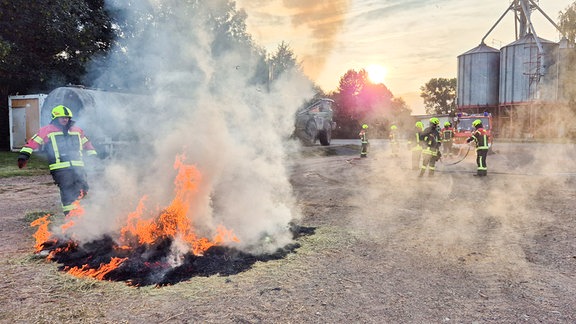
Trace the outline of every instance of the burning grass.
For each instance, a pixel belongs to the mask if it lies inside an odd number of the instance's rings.
[[[75,209],[66,216],[63,224],[58,227],[58,235],[51,232],[51,215],[47,214],[33,221],[30,226],[37,227],[37,231],[33,235],[36,241],[35,249],[38,254],[60,264],[60,269],[78,277],[91,277],[101,280],[124,281],[133,286],[144,286],[151,285],[164,286],[187,280],[194,276],[231,275],[247,270],[257,261],[266,261],[282,258],[296,249],[298,245],[292,244],[279,248],[273,253],[255,255],[240,251],[232,246],[239,241],[234,232],[221,225],[216,227],[211,238],[200,236],[195,230],[191,216],[191,204],[202,176],[194,166],[183,164],[183,157],[178,157],[174,165],[178,173],[175,180],[175,197],[169,205],[160,211],[154,212],[148,211],[145,206],[146,197],[142,198],[134,211],[127,216],[118,233],[107,234],[89,242],[81,242],[75,238],[74,227],[84,216],[84,211],[78,200]],[[293,225],[290,229],[294,237],[312,232]],[[270,238],[264,236],[263,245]]]
[[[109,235],[81,246],[71,241],[53,241],[42,244],[42,251],[48,254],[49,259],[60,264],[59,270],[64,271],[79,277],[92,277],[100,280],[119,281],[124,281],[133,286],[142,286],[153,285],[160,286],[171,285],[198,276],[206,276],[219,275],[224,276],[236,274],[250,269],[254,263],[284,258],[289,253],[294,252],[299,244],[290,244],[272,254],[254,255],[240,251],[234,248],[219,246],[213,246],[209,248],[201,255],[196,255],[191,252],[182,255],[180,260],[175,260],[171,250],[173,239],[168,237],[159,240],[152,244],[143,244],[134,249],[126,249],[119,246]]]

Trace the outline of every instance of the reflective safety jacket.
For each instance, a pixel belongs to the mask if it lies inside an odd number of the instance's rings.
[[[441,137],[444,142],[447,142],[452,140],[454,136],[454,129],[451,127],[446,127],[441,130]]]
[[[430,126],[424,130],[420,137],[422,141],[426,147],[424,153],[435,154],[438,150],[441,144],[440,138],[440,135],[436,127]]]
[[[360,139],[362,144],[367,144],[368,142],[367,135],[365,131],[363,129],[359,134]]]
[[[88,156],[97,154],[95,149],[80,127],[70,126],[66,133],[59,125],[50,124],[41,128],[27,143],[19,152],[29,157],[35,150],[39,149],[43,144],[46,149],[50,172],[51,171],[72,167],[83,167],[84,163],[82,158],[84,154]]]
[[[488,135],[485,129],[480,127],[480,128],[476,129],[472,134],[467,140],[468,143],[472,141],[474,141],[475,142],[476,150],[484,149],[488,150],[489,149],[488,142]]]
[[[414,144],[414,145],[412,148],[412,150],[419,151],[417,150],[422,150],[422,137],[421,132],[424,131],[420,128],[416,127],[414,127],[414,132],[415,136],[414,139],[414,143],[410,140],[409,139],[409,143],[410,145]]]

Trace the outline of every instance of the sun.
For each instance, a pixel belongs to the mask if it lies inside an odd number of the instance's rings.
[[[366,73],[367,71],[369,81],[373,83],[374,84],[378,84],[383,83],[387,74],[387,69],[384,67],[380,65],[376,64],[372,64],[366,67]]]

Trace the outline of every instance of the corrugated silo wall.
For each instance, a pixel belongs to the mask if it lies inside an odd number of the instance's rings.
[[[498,108],[500,60],[500,51],[481,43],[479,46],[466,52],[458,57],[458,65],[457,108],[458,112],[473,114],[488,112],[493,114],[494,130],[498,129],[498,120],[497,116]],[[498,136],[496,130],[493,135]]]
[[[500,70],[500,83],[498,117],[498,127],[500,136],[519,139],[551,138],[561,136],[560,131],[563,127],[558,126],[562,122],[557,115],[559,98],[558,87],[558,65],[556,64],[558,55],[558,44],[544,39],[539,39],[545,54],[540,54],[538,47],[533,35],[530,34],[506,46],[501,49]]]
[[[458,93],[457,106],[462,110],[469,110],[473,109],[482,111],[499,106],[498,105],[499,65],[500,55],[499,51],[482,44],[478,47],[459,56],[458,59]]]

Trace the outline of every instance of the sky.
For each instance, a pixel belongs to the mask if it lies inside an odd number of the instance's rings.
[[[317,1],[299,0],[237,0],[237,6],[246,10],[248,30],[257,42],[272,54],[283,40],[291,47],[301,63],[306,74],[327,92],[336,90],[340,77],[350,69],[359,70],[370,65],[382,65],[388,72],[383,82],[396,97],[402,97],[415,114],[424,114],[424,109],[419,88],[433,78],[455,78],[457,74],[457,56],[478,46],[486,34],[485,44],[499,49],[515,40],[514,14],[510,10],[496,26],[497,21],[508,9],[511,0],[321,0]],[[531,18],[538,37],[553,41],[560,40],[560,32],[538,11],[534,11]],[[535,3],[557,24],[559,12],[564,10],[575,0],[540,0]],[[489,33],[490,29],[496,25],[495,29]]]

